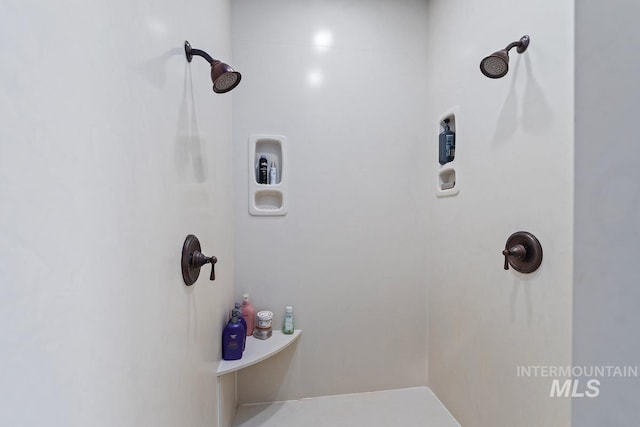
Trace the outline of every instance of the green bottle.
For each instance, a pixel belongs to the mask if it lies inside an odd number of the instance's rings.
[[[289,335],[294,333],[294,328],[293,307],[291,306],[286,306],[285,317],[284,315],[283,333]]]

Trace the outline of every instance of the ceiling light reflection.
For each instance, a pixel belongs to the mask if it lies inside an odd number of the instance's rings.
[[[307,76],[307,80],[309,84],[311,87],[315,87],[320,86],[323,82],[324,78],[322,73],[319,71],[316,70],[309,72]]]
[[[327,30],[319,30],[314,34],[313,39],[313,44],[316,48],[325,49],[331,47],[333,44],[333,36],[331,32]]]

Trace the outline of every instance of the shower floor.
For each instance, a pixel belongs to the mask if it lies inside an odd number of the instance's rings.
[[[240,405],[232,427],[358,427],[362,426],[373,427],[461,427],[458,423],[428,387],[424,387],[411,388],[386,391],[332,396],[261,404]]]

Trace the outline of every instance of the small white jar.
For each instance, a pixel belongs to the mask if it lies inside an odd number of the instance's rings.
[[[257,327],[261,329],[270,329],[272,328],[273,318],[273,312],[269,311],[261,311],[256,314],[257,320]]]
[[[256,314],[256,327],[253,335],[255,338],[265,340],[272,336],[273,312],[269,311],[261,311]]]

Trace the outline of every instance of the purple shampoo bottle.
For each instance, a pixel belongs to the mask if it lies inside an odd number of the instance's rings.
[[[235,306],[232,312],[232,317],[233,316],[237,314],[238,319],[241,324],[242,324],[246,331],[248,328],[246,321],[242,315],[241,304],[242,303],[235,303]],[[246,345],[246,333],[243,340],[243,345],[242,349],[244,352]]]
[[[222,341],[222,351],[224,360],[237,360],[242,358],[243,350],[243,343],[246,336],[246,332],[244,327],[240,322],[236,313],[235,312],[231,319],[223,330]]]

